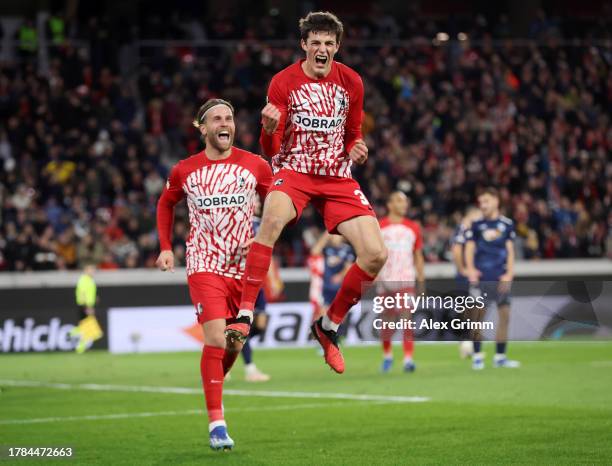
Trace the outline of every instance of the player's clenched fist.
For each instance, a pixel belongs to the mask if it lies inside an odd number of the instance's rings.
[[[354,145],[350,151],[349,154],[350,159],[355,163],[360,165],[366,162],[368,155],[368,148],[363,140],[359,139]]]
[[[281,116],[281,113],[273,104],[269,103],[262,109],[262,123],[264,131],[268,134],[271,134],[275,131],[279,124]]]
[[[162,271],[171,270],[169,271],[174,272],[174,255],[172,251],[168,250],[163,250],[160,254],[156,262],[157,267]]]

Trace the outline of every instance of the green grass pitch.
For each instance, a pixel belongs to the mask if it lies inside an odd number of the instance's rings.
[[[521,369],[495,369],[491,367],[493,344],[485,344],[488,366],[483,372],[473,373],[467,361],[459,359],[457,345],[416,345],[417,372],[408,375],[401,372],[401,349],[395,346],[396,364],[390,374],[379,373],[381,355],[378,347],[345,348],[347,371],[339,376],[328,370],[314,348],[304,349],[256,351],[256,364],[272,376],[272,382],[252,385],[243,381],[240,361],[225,387],[241,393],[224,397],[229,433],[237,443],[232,452],[212,452],[207,446],[207,423],[199,381],[199,353],[112,355],[101,351],[86,354],[0,355],[0,446],[73,446],[76,455],[71,464],[220,464],[262,465],[279,464],[482,464],[486,463],[609,464],[612,460],[612,343],[543,342],[509,344],[510,355],[524,364]],[[121,391],[123,386],[188,387],[186,393],[134,392]],[[381,395],[381,400],[316,397],[311,393]],[[385,396],[428,397],[427,403],[399,402]],[[66,385],[25,387],[10,381],[33,381]],[[283,392],[283,396],[244,396],[246,391]],[[20,460],[15,464],[40,464],[52,461]],[[88,389],[78,384],[100,384]]]

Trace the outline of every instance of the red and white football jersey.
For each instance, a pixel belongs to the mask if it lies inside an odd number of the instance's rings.
[[[417,223],[408,219],[404,219],[399,223],[392,223],[387,216],[379,221],[384,242],[388,250],[388,258],[386,263],[377,276],[377,281],[384,282],[407,282],[414,283],[416,279],[416,272],[414,262],[414,252],[418,250],[422,249],[422,235],[420,225]]]
[[[253,217],[255,196],[259,195],[263,201],[271,183],[272,173],[268,163],[255,154],[233,147],[230,157],[222,160],[210,160],[203,151],[177,163],[173,168],[158,203],[157,220],[161,250],[172,250],[171,241],[174,205],[185,197],[188,206],[190,223],[190,231],[186,246],[186,266],[188,275],[200,272],[210,272],[232,278],[241,278],[247,257],[240,253],[240,246],[253,236]]]
[[[323,255],[319,254],[320,255],[310,255],[307,260],[307,264],[310,274],[309,298],[311,303],[315,303],[320,305],[323,304],[323,278],[325,261]]]
[[[281,113],[279,126],[273,134],[269,135],[262,129],[260,141],[266,156],[273,157],[272,164],[275,173],[282,169],[288,169],[302,173],[343,177],[351,177],[351,161],[348,154],[357,140],[362,138],[361,129],[364,90],[362,81],[358,73],[347,66],[333,60],[330,72],[326,77],[319,79],[309,78],[302,69],[303,59],[276,74],[271,81],[268,92],[268,101],[276,106]]]

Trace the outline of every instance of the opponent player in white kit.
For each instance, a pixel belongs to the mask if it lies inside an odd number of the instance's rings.
[[[391,194],[387,202],[388,216],[380,219],[380,225],[384,241],[388,251],[388,260],[376,279],[382,292],[391,295],[398,293],[424,292],[424,257],[422,251],[422,236],[420,224],[406,218],[409,207],[409,200],[403,192],[397,191]],[[416,366],[413,360],[414,342],[412,329],[405,329],[403,334],[404,372],[413,372]],[[381,370],[386,373],[391,369],[393,361],[392,345],[391,341],[394,331],[386,329],[381,331],[381,338],[383,350],[383,362]],[[401,313],[394,309],[386,311],[385,320],[395,320]]]
[[[222,405],[224,375],[229,371],[242,348],[243,341],[226,335],[226,326],[234,321],[238,311],[242,287],[241,278],[244,271],[247,247],[253,235],[253,216],[256,196],[265,197],[271,182],[272,173],[268,163],[258,156],[232,146],[235,130],[233,106],[228,102],[220,99],[210,99],[200,109],[193,124],[201,131],[205,144],[205,150],[177,163],[172,169],[169,178],[158,202],[157,221],[161,252],[156,264],[162,271],[175,269],[171,238],[173,226],[174,206],[185,197],[189,209],[190,231],[186,246],[186,264],[190,296],[195,307],[197,319],[204,332],[204,344],[200,367],[209,421],[209,439],[211,448],[215,450],[231,449],[235,443],[228,435]]]

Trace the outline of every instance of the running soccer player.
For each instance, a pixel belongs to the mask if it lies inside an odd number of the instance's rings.
[[[230,369],[241,350],[243,341],[232,334],[226,335],[226,327],[237,315],[241,293],[241,278],[244,270],[246,250],[251,239],[254,199],[258,194],[262,199],[268,190],[272,176],[270,167],[261,157],[233,146],[235,130],[233,106],[228,102],[220,99],[210,99],[200,108],[193,124],[201,131],[206,149],[177,163],[172,169],[157,206],[157,225],[161,251],[156,264],[163,271],[174,271],[174,258],[171,241],[174,207],[184,197],[189,210],[190,230],[186,245],[186,265],[190,296],[196,310],[197,322],[202,325],[205,341],[201,358],[200,369],[209,421],[209,438],[211,448],[215,450],[231,449],[235,443],[228,435],[222,405],[223,377]]]
[[[390,196],[387,203],[388,215],[379,221],[383,237],[389,256],[386,263],[378,275],[377,280],[383,293],[395,294],[399,292],[415,294],[416,289],[423,293],[425,280],[424,267],[424,258],[422,250],[423,239],[420,225],[406,217],[409,207],[409,199],[402,191],[395,191]],[[403,348],[404,356],[403,367],[405,372],[413,372],[416,368],[413,358],[414,347],[413,330],[406,328],[403,335]],[[381,369],[383,373],[389,372],[393,364],[392,339],[394,331],[385,329],[381,333],[381,339],[383,351],[383,361]],[[391,310],[383,317],[394,320],[400,315],[396,310]]]
[[[265,202],[261,227],[248,254],[238,321],[231,330],[246,336],[252,319],[255,300],[268,270],[274,245],[286,225],[297,221],[306,205],[311,202],[322,215],[329,233],[343,235],[356,251],[356,261],[346,274],[339,290],[327,313],[311,325],[312,333],[323,348],[326,363],[337,373],[344,373],[345,363],[337,343],[337,330],[350,308],[361,299],[363,283],[372,282],[386,261],[386,251],[374,211],[357,183],[351,176],[352,163],[363,164],[367,160],[368,150],[361,133],[363,86],[360,76],[350,68],[334,60],[342,38],[343,26],[336,16],[327,12],[312,12],[300,21],[301,46],[307,57],[277,73],[271,81],[268,92],[268,104],[263,108],[261,142],[265,155],[271,156],[275,177]]]
[[[465,249],[466,272],[470,285],[478,285],[480,293],[484,296],[486,302],[496,302],[498,315],[498,325],[496,333],[496,353],[494,357],[494,367],[501,367],[512,368],[521,366],[519,362],[506,359],[506,354],[510,307],[510,289],[513,278],[514,260],[514,246],[513,241],[515,237],[514,222],[510,219],[500,215],[499,208],[500,201],[498,191],[494,188],[487,188],[478,195],[479,205],[483,218],[472,223],[471,229],[467,230],[466,235],[467,241]],[[484,369],[484,357],[481,351],[481,338],[479,332],[475,332],[474,345],[474,353],[472,357],[472,367],[476,370]],[[480,314],[480,318],[484,317],[484,308]]]
[[[468,210],[455,230],[451,239],[451,251],[452,259],[456,269],[455,282],[457,296],[469,296],[469,282],[467,275],[465,261],[465,245],[467,241],[466,232],[470,230],[473,222],[482,216],[480,210],[476,207],[472,206],[467,209]],[[469,339],[462,339],[459,350],[461,358],[465,359],[473,354],[473,342]]]

